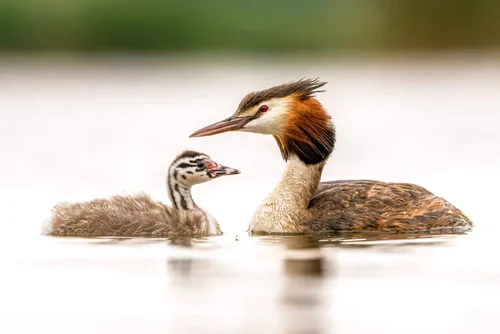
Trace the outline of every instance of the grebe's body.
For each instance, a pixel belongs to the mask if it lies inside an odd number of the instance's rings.
[[[347,180],[324,182],[319,183],[323,166],[320,164],[307,166],[293,155],[288,161],[286,169],[281,181],[256,211],[249,226],[249,231],[254,234],[272,234],[329,232],[342,231],[386,232],[416,232],[429,231],[450,232],[468,230],[472,224],[462,212],[449,203],[420,186],[406,183],[388,183],[371,180]]]
[[[173,208],[154,200],[148,195],[143,193],[127,196],[114,196],[109,199],[96,199],[91,201],[79,203],[60,203],[53,207],[51,217],[44,225],[44,233],[48,235],[59,236],[92,237],[105,236],[135,237],[209,236],[221,234],[221,229],[216,219],[197,205],[193,200],[191,194],[191,186],[211,180],[220,176],[238,174],[238,170],[218,164],[205,154],[192,151],[183,151],[172,163],[169,169],[167,180],[168,192]]]
[[[236,113],[228,119],[208,126],[193,133],[192,137],[212,135],[229,131],[245,131],[273,135],[287,164],[281,181],[264,201],[254,214],[249,227],[249,232],[253,234],[276,234],[351,231],[403,232],[458,231],[470,230],[472,222],[458,209],[446,201],[418,185],[403,183],[388,183],[369,180],[320,182],[322,171],[334,148],[335,142],[335,128],[329,116],[313,95],[326,83],[315,80],[301,80],[248,94],[241,102]]]

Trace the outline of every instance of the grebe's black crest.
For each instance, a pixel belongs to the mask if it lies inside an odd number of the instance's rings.
[[[294,94],[297,94],[299,99],[304,100],[314,96],[315,93],[324,92],[324,90],[317,90],[327,83],[319,80],[319,78],[314,79],[302,79],[272,87],[264,90],[249,93],[243,98],[238,107],[237,112],[241,112],[250,108],[268,99],[284,97]]]

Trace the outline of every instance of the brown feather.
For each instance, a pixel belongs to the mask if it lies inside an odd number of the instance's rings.
[[[442,198],[437,196],[420,186],[406,183],[388,183],[370,180],[344,180],[342,181],[322,182],[311,201],[309,206],[313,219],[307,224],[312,230],[323,231],[368,231],[391,232],[460,231],[469,230],[473,225],[467,216],[454,206]]]
[[[295,100],[292,106],[282,135],[274,135],[284,160],[287,160],[291,154],[296,154],[305,164],[316,164],[327,159],[333,151],[335,143],[335,129],[330,117],[325,111],[319,101],[313,98],[302,99],[300,94],[295,94],[291,97]]]
[[[60,203],[53,207],[52,211],[50,235],[57,236],[75,236],[96,237],[100,236],[155,237],[184,236],[202,236],[208,234],[207,225],[202,223],[205,219],[203,212],[199,210],[183,212],[167,206],[160,202],[152,200],[150,196],[142,193],[132,196],[114,196],[109,199],[96,199],[91,201],[79,203]]]

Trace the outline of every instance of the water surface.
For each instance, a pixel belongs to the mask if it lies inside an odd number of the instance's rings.
[[[500,309],[500,271],[497,214],[499,156],[500,64],[493,57],[447,57],[415,61],[389,60],[250,62],[111,59],[38,61],[7,58],[0,60],[1,156],[0,174],[2,209],[0,333],[197,333],[471,333],[499,333],[500,326],[496,318]],[[478,226],[473,232],[461,235],[345,235],[289,237],[247,237],[245,230],[253,210],[278,181],[284,166],[272,137],[236,133],[198,139],[186,138],[196,129],[230,115],[246,92],[306,76],[319,77],[329,81],[328,92],[318,96],[337,124],[337,149],[324,171],[323,180],[365,178],[418,183],[460,207]],[[201,239],[112,239],[54,238],[39,236],[39,227],[53,204],[62,200],[77,201],[142,190],[168,203],[164,187],[166,170],[172,158],[186,148],[204,151],[222,163],[240,169],[242,174],[198,186],[194,190],[195,200],[218,218],[225,236]]]

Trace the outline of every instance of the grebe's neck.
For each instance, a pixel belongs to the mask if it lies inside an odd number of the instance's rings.
[[[313,164],[305,164],[301,159],[294,155],[293,155],[288,158],[286,166],[280,182],[274,190],[278,191],[288,199],[288,203],[299,209],[307,209],[310,201],[317,189],[320,181],[323,168],[325,164],[324,162],[312,165]]]
[[[330,117],[318,101],[312,97],[305,100],[297,100],[290,111],[283,128],[274,135],[283,157],[287,164],[281,181],[269,195],[254,215],[249,228],[250,232],[255,234],[264,233],[307,233],[307,222],[310,218],[311,214],[308,208],[311,200],[319,185],[323,168],[334,149],[335,141],[335,128]]]
[[[250,224],[249,231],[254,234],[269,233],[302,233],[306,232],[306,227],[303,222],[311,216],[308,207],[310,201],[318,187],[325,161],[315,164],[307,164],[300,159],[297,155],[289,155],[286,167],[280,182],[264,201],[255,213]]]
[[[168,176],[167,180],[168,194],[174,208],[183,211],[187,211],[196,209],[197,207],[196,203],[193,201],[191,191],[191,186],[189,186],[180,181],[177,174],[175,170],[170,170]]]
[[[204,229],[208,235],[217,235],[221,234],[221,229],[216,219],[208,212],[199,207],[193,200],[191,192],[191,186],[185,184],[177,178],[179,177],[175,170],[170,170],[168,174],[167,180],[168,194],[174,208],[187,214],[195,211],[204,215],[204,219],[199,228]]]

